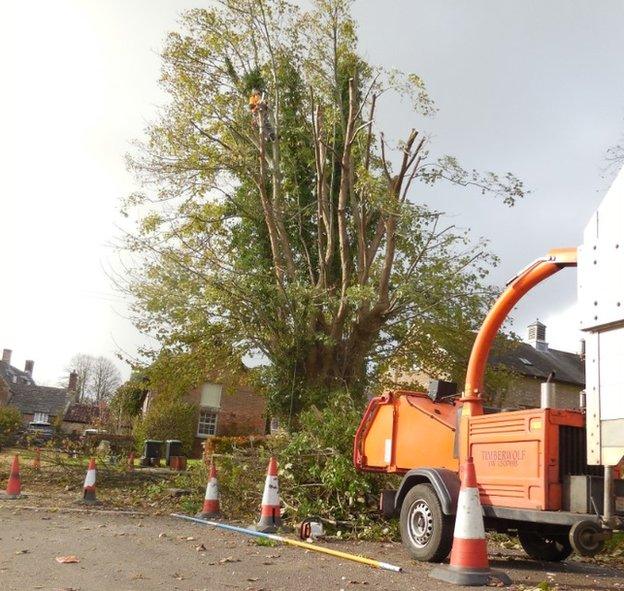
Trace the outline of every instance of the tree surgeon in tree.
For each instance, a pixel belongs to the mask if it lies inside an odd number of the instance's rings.
[[[275,132],[271,123],[269,115],[269,108],[264,95],[259,89],[254,88],[249,99],[249,104],[252,114],[255,126],[260,130],[264,137],[264,139],[272,142],[276,140]]]

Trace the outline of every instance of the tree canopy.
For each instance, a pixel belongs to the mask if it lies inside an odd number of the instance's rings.
[[[432,158],[427,137],[415,129],[406,129],[403,141],[391,142],[376,125],[376,114],[387,94],[397,94],[411,102],[417,122],[435,114],[436,108],[423,80],[414,73],[407,74],[368,64],[359,51],[355,25],[348,0],[317,0],[308,11],[283,0],[222,0],[215,8],[190,10],[181,17],[180,31],[169,34],[162,56],[162,84],[170,100],[147,130],[147,138],[128,160],[145,187],[125,200],[124,212],[138,217],[137,230],[127,235],[124,246],[133,253],[134,265],[124,270],[122,281],[134,298],[135,325],[155,337],[170,355],[180,354],[189,367],[237,371],[243,358],[267,361],[260,373],[275,409],[286,413],[324,402],[334,388],[344,388],[357,398],[391,368],[441,371],[457,377],[463,370],[472,336],[493,293],[483,281],[495,260],[482,241],[475,241],[421,201],[429,186],[443,181],[473,187],[510,205],[525,194],[523,183],[512,174],[466,170],[454,157]],[[250,111],[249,98],[253,88],[261,92],[263,116]]]

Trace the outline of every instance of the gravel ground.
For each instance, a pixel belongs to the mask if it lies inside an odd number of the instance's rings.
[[[382,590],[442,590],[449,586],[426,577],[432,566],[411,561],[400,544],[358,543],[324,543],[334,548],[360,554],[402,566],[406,571],[400,574],[390,573],[296,548],[280,546],[260,546],[253,540],[240,535],[165,517],[132,516],[93,512],[64,512],[24,509],[5,501],[0,506],[0,591],[56,590],[71,591],[241,590],[252,591],[369,589]],[[532,589],[541,582],[549,581],[552,589],[607,590],[624,588],[624,568],[573,561],[555,565],[526,560],[510,551],[493,548],[492,566],[507,571],[514,583],[512,589]],[[75,554],[81,562],[73,564],[59,564],[55,558]]]

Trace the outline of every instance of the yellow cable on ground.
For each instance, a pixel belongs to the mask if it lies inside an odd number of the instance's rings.
[[[269,539],[278,542],[318,552],[364,564],[372,567],[395,572],[402,572],[402,568],[388,563],[320,546],[301,541],[288,538],[274,534],[270,534],[214,521],[178,514],[171,514],[172,517],[197,523],[208,525],[222,529],[260,538]]]

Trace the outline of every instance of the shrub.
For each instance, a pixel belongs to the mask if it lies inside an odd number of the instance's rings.
[[[330,518],[337,521],[348,521],[356,528],[369,522],[371,516],[377,516],[376,505],[383,481],[382,477],[356,471],[352,459],[354,435],[363,413],[346,393],[337,393],[328,405],[321,411],[313,409],[301,414],[301,430],[293,435],[280,454],[281,460],[284,497],[295,509],[298,518],[313,515]]]
[[[132,418],[140,415],[143,401],[148,392],[145,380],[134,375],[132,378],[120,386],[112,397],[110,405],[111,414],[127,418]]]
[[[248,450],[264,445],[270,436],[262,435],[228,436],[221,435],[209,437],[205,440],[203,458],[208,467],[213,454],[221,455],[225,454],[230,455],[234,455],[246,450]]]
[[[157,439],[161,440],[172,439],[177,439],[182,442],[183,450],[187,455],[191,452],[197,428],[198,408],[191,404],[181,400],[161,400],[157,398],[144,416],[136,420],[133,432],[137,448],[141,449],[144,439]]]
[[[6,445],[13,442],[16,436],[23,427],[22,416],[19,410],[12,406],[4,406],[0,408],[0,445]]]

